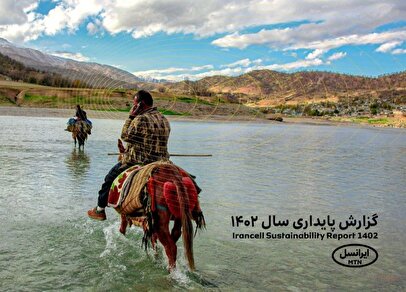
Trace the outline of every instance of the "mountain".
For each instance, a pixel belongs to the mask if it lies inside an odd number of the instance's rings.
[[[280,104],[290,101],[300,102],[318,98],[323,99],[327,99],[342,96],[372,95],[383,91],[404,92],[406,88],[406,72],[399,73],[377,77],[371,77],[357,76],[327,72],[309,71],[290,73],[285,73],[268,70],[257,70],[236,77],[222,76],[207,77],[196,81],[189,81],[174,83],[165,83],[166,90],[180,94],[184,94],[189,93],[202,96],[221,96],[231,101],[246,103],[254,103],[259,106],[269,104],[267,103]]]
[[[100,87],[117,88],[121,87],[132,88],[137,87],[137,83],[143,80],[126,71],[107,65],[103,65],[92,62],[81,62],[56,56],[51,55],[34,49],[17,46],[0,37],[0,53],[13,59],[23,64],[24,66],[47,72],[56,73],[71,80],[79,80],[93,87]]]
[[[47,86],[60,87],[89,87],[89,85],[77,80],[74,81],[67,78],[63,78],[60,74],[55,73],[45,72],[27,67],[21,63],[11,58],[0,53],[0,79],[10,80],[15,81],[21,81],[29,83]]]
[[[362,115],[366,113],[389,113],[393,110],[400,110],[406,113],[406,71],[377,77],[358,76],[328,72],[310,71],[287,73],[268,70],[256,70],[236,77],[224,76],[216,76],[208,77],[195,81],[186,80],[182,82],[170,83],[163,80],[143,80],[123,70],[111,66],[88,62],[81,62],[50,55],[34,49],[19,47],[0,37],[0,53],[20,62],[26,67],[42,70],[41,74],[57,74],[52,81],[47,77],[45,81],[42,75],[38,77],[36,83],[43,84],[61,85],[60,77],[67,78],[73,83],[96,88],[141,88],[154,91],[154,96],[187,98],[199,96],[200,103],[237,103],[254,107],[258,107],[265,111],[270,110],[290,114],[307,114],[316,115],[323,114]]]

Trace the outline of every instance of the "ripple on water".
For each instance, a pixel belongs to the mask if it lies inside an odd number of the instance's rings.
[[[99,187],[106,173],[116,161],[116,157],[103,155],[116,149],[116,137],[110,133],[120,133],[121,121],[97,120],[97,134],[91,136],[84,151],[74,150],[70,135],[60,130],[59,125],[65,125],[65,119],[30,119],[28,130],[24,122],[18,119],[0,117],[2,128],[0,135],[1,192],[0,217],[0,269],[1,289],[6,291],[25,290],[121,291],[128,290],[182,290],[187,289],[206,290],[308,290],[395,289],[405,286],[404,273],[405,256],[402,252],[405,241],[405,220],[406,158],[404,154],[406,141],[404,132],[329,127],[256,125],[176,122],[172,124],[173,131],[169,147],[174,153],[187,152],[197,149],[206,150],[214,154],[213,158],[196,160],[176,157],[176,162],[194,174],[203,190],[199,198],[209,227],[195,237],[194,250],[197,270],[193,273],[188,272],[181,242],[179,242],[178,267],[173,273],[167,274],[167,260],[162,246],[157,256],[150,250],[147,254],[141,246],[142,231],[132,227],[124,238],[118,231],[119,219],[114,210],[108,210],[108,221],[94,222],[86,217],[86,210],[95,205]],[[232,240],[232,232],[241,231],[231,227],[231,216],[241,215],[265,217],[273,213],[280,218],[293,218],[330,215],[344,221],[350,215],[359,216],[379,213],[377,230],[382,237],[374,241],[363,241],[379,250],[380,257],[377,263],[366,269],[343,269],[331,261],[331,252],[339,245],[351,242],[276,240]]]

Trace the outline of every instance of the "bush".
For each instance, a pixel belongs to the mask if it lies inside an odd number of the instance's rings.
[[[378,113],[378,107],[379,107],[377,103],[372,103],[370,106],[370,111],[372,115],[377,115]]]

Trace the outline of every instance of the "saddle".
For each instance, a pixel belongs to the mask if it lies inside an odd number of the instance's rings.
[[[163,211],[169,211],[174,218],[181,218],[181,212],[177,190],[177,186],[169,179],[166,181],[155,181],[153,176],[156,170],[161,167],[169,164],[174,165],[169,161],[159,161],[143,166],[138,165],[131,167],[123,172],[116,178],[111,187],[108,199],[108,206],[113,207],[121,216],[121,224],[119,229],[122,234],[125,234],[127,226],[133,224],[144,229],[144,235],[143,242],[146,243],[151,236],[156,223],[154,219],[153,212],[158,210]],[[182,177],[182,184],[186,193],[188,194],[187,202],[189,211],[194,213],[194,219],[199,229],[204,225],[204,219],[198,203],[198,195],[200,189],[188,173],[182,169],[176,166]],[[163,196],[161,196],[159,200],[155,189],[158,184]]]
[[[71,132],[73,132],[75,128],[75,125],[80,125],[84,130],[87,134],[91,134],[92,124],[93,123],[89,120],[78,120],[73,117],[67,121],[67,128],[64,130]]]
[[[135,165],[122,172],[113,182],[110,189],[108,197],[108,206],[111,207],[116,208],[120,206],[127,195],[132,181],[134,177],[137,173],[142,167],[138,165]]]
[[[110,189],[108,200],[108,206],[114,208],[120,213],[128,214],[143,213],[143,210],[146,206],[146,198],[149,194],[151,209],[154,212],[158,206],[155,204],[154,195],[154,184],[152,176],[155,170],[163,165],[172,164],[170,161],[159,161],[142,166],[135,165],[122,172],[114,181]],[[178,167],[179,170],[183,178],[182,182],[190,196],[189,200],[190,208],[193,209],[197,202],[197,192],[195,184],[186,171]],[[166,182],[164,185],[164,195],[168,205],[169,210],[174,214],[179,214],[179,206],[177,206],[169,202],[177,202],[176,195],[176,186],[170,182]]]

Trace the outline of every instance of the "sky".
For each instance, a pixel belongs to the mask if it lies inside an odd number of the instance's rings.
[[[327,71],[366,76],[375,76],[403,71],[406,67],[406,1],[344,0],[335,1],[317,0],[233,0],[212,1],[208,0],[62,0],[41,1],[31,0],[0,0],[0,36],[17,45],[37,49],[44,52],[76,60],[110,65],[130,72],[140,77],[179,81],[187,79],[194,80],[213,75],[237,76],[257,69],[268,69],[283,72],[292,72],[310,70]]]

